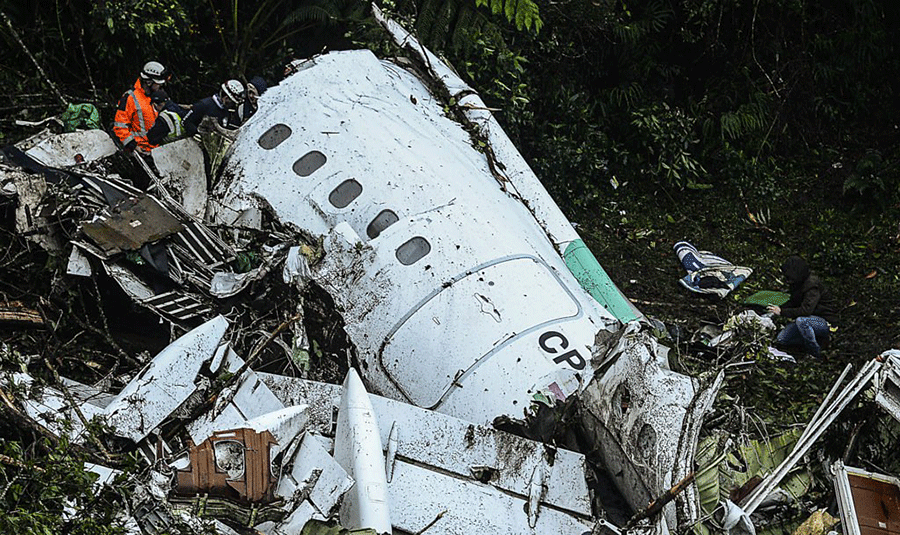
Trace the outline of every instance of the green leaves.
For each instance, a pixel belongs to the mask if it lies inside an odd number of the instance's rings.
[[[49,534],[65,533],[106,535],[120,533],[124,531],[112,522],[112,516],[119,506],[97,495],[93,487],[96,475],[85,470],[83,457],[70,447],[65,439],[61,439],[56,445],[44,440],[26,450],[18,442],[4,441],[0,446],[4,461],[0,464],[0,488],[5,490],[0,496],[0,505],[5,513],[0,516],[0,533],[20,533]],[[36,455],[36,451],[47,450],[44,455]]]
[[[631,123],[635,128],[638,141],[646,151],[647,162],[657,177],[661,178],[668,184],[679,188],[706,189],[710,186],[699,183],[707,173],[698,160],[693,156],[689,149],[699,143],[695,130],[696,118],[690,117],[678,108],[672,108],[664,102],[630,112],[633,119]]]
[[[520,31],[524,29],[532,30],[533,29],[535,33],[539,32],[543,24],[539,14],[539,6],[532,0],[475,0],[476,6],[481,7],[488,7],[493,14],[503,14],[509,22],[514,23],[516,27]]]

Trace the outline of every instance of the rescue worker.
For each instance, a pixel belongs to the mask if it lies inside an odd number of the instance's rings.
[[[202,99],[193,105],[190,110],[183,118],[183,125],[186,134],[190,136],[196,134],[203,119],[207,116],[213,117],[223,126],[227,128],[235,128],[239,125],[230,124],[229,114],[235,111],[245,98],[245,87],[239,80],[229,80],[222,84],[217,94]]]
[[[229,121],[237,126],[242,125],[258,110],[258,99],[267,89],[268,85],[263,77],[257,76],[249,81],[247,85],[246,98],[237,108]]]
[[[182,122],[183,116],[188,112],[183,108],[169,99],[168,94],[163,90],[159,90],[150,95],[151,104],[158,113],[157,119],[154,124],[147,133],[147,138],[150,144],[157,145],[173,141],[183,136],[184,131]]]
[[[147,133],[156,121],[157,113],[151,104],[149,95],[153,92],[161,89],[169,77],[168,71],[161,63],[154,61],[149,61],[144,66],[132,89],[125,92],[120,99],[115,116],[113,128],[115,135],[126,152],[130,153],[136,150],[147,155],[154,145],[147,140]]]

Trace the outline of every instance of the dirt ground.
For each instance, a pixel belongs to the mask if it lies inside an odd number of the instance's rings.
[[[821,191],[817,198],[802,196],[763,208],[738,198],[723,198],[713,190],[670,194],[660,191],[610,192],[609,198],[596,201],[592,210],[571,215],[584,239],[612,279],[645,315],[679,327],[688,339],[704,325],[722,326],[730,316],[748,308],[740,301],[758,290],[786,290],[778,269],[785,257],[796,253],[809,260],[813,271],[821,276],[839,302],[841,319],[820,360],[798,352],[796,365],[760,360],[749,372],[727,377],[716,410],[729,411],[731,403],[739,404],[771,426],[769,432],[807,423],[848,362],[854,371],[886,350],[900,348],[900,230],[888,214],[898,210],[862,212],[846,198]],[[900,440],[899,425],[861,395],[823,436],[816,449],[816,458],[838,458],[885,473],[897,473],[900,467],[894,452]],[[692,293],[677,283],[686,274],[672,247],[681,239],[754,271],[741,286],[724,298]],[[692,373],[716,365],[715,359],[697,352],[696,344],[676,344],[676,352]],[[777,319],[779,329],[785,320]]]
[[[828,286],[840,308],[838,328],[821,364],[838,366],[868,360],[886,350],[900,347],[900,271],[900,228],[885,221],[884,211],[866,219],[864,214],[846,214],[846,218],[834,217],[833,221],[815,222],[818,215],[852,207],[823,195],[818,205],[814,199],[786,203],[768,209],[768,224],[753,223],[748,215],[755,212],[739,199],[723,199],[713,191],[682,192],[675,201],[660,192],[631,192],[598,202],[598,207],[615,201],[615,209],[601,209],[589,214],[577,214],[572,218],[580,223],[578,230],[612,279],[645,315],[684,326],[691,333],[704,323],[721,324],[731,315],[745,308],[739,301],[759,290],[786,290],[778,268],[789,254],[803,255]],[[742,285],[723,299],[692,293],[677,283],[686,273],[674,252],[673,245],[681,239],[754,271]],[[840,228],[842,218],[854,222],[846,228]],[[850,255],[842,250],[846,243],[854,250]],[[823,227],[834,226],[823,239]]]

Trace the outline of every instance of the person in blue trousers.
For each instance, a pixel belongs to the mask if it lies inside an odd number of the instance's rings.
[[[789,286],[790,299],[783,306],[769,305],[768,310],[774,314],[794,320],[781,330],[776,339],[776,345],[783,347],[798,347],[815,357],[821,357],[821,343],[829,337],[830,327],[837,319],[837,311],[831,295],[820,278],[812,273],[807,262],[799,256],[790,256],[780,268]]]

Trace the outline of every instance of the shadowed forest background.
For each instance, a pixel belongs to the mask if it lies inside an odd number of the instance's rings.
[[[382,3],[388,14],[405,23],[430,48],[442,54],[482,95],[553,196],[579,229],[611,276],[632,298],[671,305],[667,309],[642,308],[676,321],[689,320],[679,307],[697,300],[674,285],[681,271],[670,246],[682,238],[755,271],[744,288],[775,288],[781,259],[792,252],[803,255],[837,292],[844,306],[843,358],[882,351],[898,340],[898,251],[900,247],[900,189],[898,98],[900,4],[870,0],[810,2],[799,0],[668,0],[546,2],[542,0],[408,0]],[[224,79],[262,75],[275,84],[289,58],[307,57],[325,50],[367,46],[387,56],[393,51],[380,32],[373,29],[366,2],[271,0],[255,3],[153,0],[71,1],[64,2],[4,3],[0,28],[6,50],[0,62],[2,86],[0,141],[11,144],[31,132],[14,126],[14,119],[37,120],[61,112],[62,101],[95,103],[105,124],[110,124],[118,97],[132,84],[143,62],[157,58],[175,75],[167,89],[175,101],[189,104],[213,93]]]
[[[563,211],[568,215],[609,275],[644,313],[691,333],[706,323],[719,325],[741,308],[740,300],[756,290],[784,288],[777,268],[790,253],[803,255],[834,292],[842,310],[838,329],[823,361],[803,360],[788,370],[762,362],[757,372],[732,389],[774,424],[806,421],[846,362],[858,364],[900,344],[900,125],[898,102],[900,71],[900,2],[869,0],[417,0],[380,1],[384,12],[413,31],[426,46],[441,54],[479,92]],[[396,51],[370,19],[368,4],[349,0],[266,0],[259,2],[176,0],[0,2],[0,32],[4,49],[0,59],[0,144],[11,144],[36,131],[15,125],[15,119],[35,121],[60,113],[68,102],[95,104],[109,128],[119,96],[132,85],[145,61],[159,60],[174,73],[166,91],[177,102],[189,104],[215,92],[222,80],[260,75],[276,84],[286,62],[328,50],[367,47],[386,57]],[[738,290],[720,301],[692,295],[676,283],[685,274],[671,247],[681,239],[755,271]],[[5,221],[0,297],[37,306],[54,283],[46,254],[34,249],[19,250],[11,221]],[[59,484],[83,485],[57,466]],[[63,344],[32,338],[36,347],[63,349]],[[845,428],[854,429],[852,410]],[[5,342],[19,335],[4,333]]]

